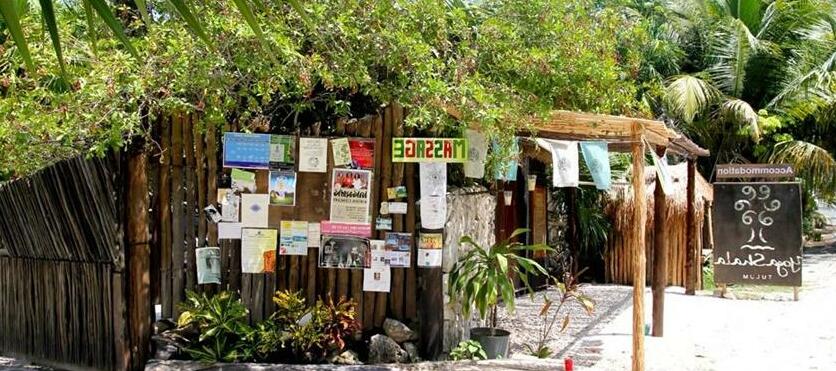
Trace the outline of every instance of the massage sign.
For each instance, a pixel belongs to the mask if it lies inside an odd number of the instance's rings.
[[[468,143],[466,139],[462,138],[392,138],[392,162],[432,162],[463,163],[467,161],[468,157]]]
[[[733,283],[762,284],[789,286],[801,286],[802,253],[801,204],[799,183],[714,183],[714,214],[715,246],[713,259],[716,283]]]

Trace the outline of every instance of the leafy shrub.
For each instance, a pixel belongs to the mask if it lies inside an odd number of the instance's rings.
[[[450,356],[451,360],[484,360],[488,358],[481,344],[474,340],[467,340],[465,341],[461,341],[455,348],[451,349]]]
[[[255,331],[247,324],[247,308],[231,293],[225,291],[211,297],[206,295],[188,291],[187,300],[179,305],[182,311],[177,324],[187,342],[184,347],[185,351],[194,359],[208,362],[236,362],[250,359],[252,355],[252,339]]]

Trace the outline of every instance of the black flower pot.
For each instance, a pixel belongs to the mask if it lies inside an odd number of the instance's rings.
[[[472,328],[470,331],[470,338],[480,343],[485,351],[488,359],[507,358],[508,354],[510,339],[510,332],[505,330],[480,327],[481,328]]]

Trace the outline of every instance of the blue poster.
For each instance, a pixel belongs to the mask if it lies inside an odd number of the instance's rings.
[[[254,134],[230,132],[225,132],[223,142],[223,167],[228,167],[254,169],[269,169],[271,152],[270,141],[271,136],[268,134]]]
[[[611,170],[609,160],[608,147],[606,142],[600,141],[588,141],[580,143],[583,156],[597,189],[602,190],[609,190],[611,185]]]

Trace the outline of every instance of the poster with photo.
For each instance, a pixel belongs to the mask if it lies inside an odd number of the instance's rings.
[[[405,186],[398,186],[394,187],[391,187],[387,188],[387,195],[390,200],[401,198],[406,198],[407,196],[407,191]]]
[[[392,230],[392,227],[393,221],[391,217],[379,216],[376,219],[375,225],[375,229],[379,231],[388,231]]]
[[[364,170],[342,169],[333,169],[332,177],[330,215],[330,221],[335,222],[370,224],[371,175],[370,171]]]
[[[270,151],[269,160],[271,166],[275,166],[291,164],[295,163],[294,157],[295,151],[295,137],[286,135],[270,135]]]
[[[391,285],[391,271],[390,267],[386,266],[384,267],[376,267],[365,269],[364,268],[363,291],[372,292],[389,292]]]
[[[238,169],[231,169],[231,188],[236,192],[244,192],[251,193],[256,192],[256,186],[255,173]]]
[[[370,240],[371,252],[371,262],[370,266],[373,268],[380,267],[387,267],[390,265],[385,248],[385,240]]]
[[[195,249],[195,253],[197,273],[197,278],[198,284],[221,284],[221,252],[219,247],[205,247]]]
[[[221,208],[221,222],[231,222],[236,223],[239,221],[240,209],[240,197],[230,188],[218,189],[217,198],[217,202]]]
[[[389,261],[391,267],[410,267],[411,263],[412,235],[408,233],[387,232],[385,242],[386,257]]]
[[[417,266],[422,267],[440,267],[442,262],[443,235],[440,233],[421,233],[419,236],[417,258]]]
[[[307,255],[308,243],[308,223],[305,221],[295,221],[283,220],[280,225],[281,229],[280,234],[279,255]]]
[[[442,250],[438,249],[418,249],[417,262],[417,267],[442,267]]]
[[[278,234],[278,231],[274,229],[248,228],[243,228],[241,239],[241,265],[242,273],[263,273],[265,270],[265,254],[271,251],[275,254]],[[266,263],[270,263],[269,256]]]
[[[286,170],[278,170],[269,172],[269,185],[270,205],[275,206],[295,206],[297,175],[294,171]]]
[[[327,156],[328,140],[325,138],[299,138],[299,172],[304,172],[325,173],[327,170]]]
[[[351,167],[359,169],[374,169],[374,161],[375,139],[369,138],[349,138],[348,141],[351,159]]]
[[[268,215],[269,194],[241,194],[241,222],[243,227],[258,228],[268,228]]]
[[[319,253],[319,267],[324,268],[339,268],[356,269],[367,268],[371,266],[370,244],[369,240],[364,238],[349,236],[342,236],[322,235],[321,240],[321,245]]]
[[[337,138],[330,141],[332,149],[332,155],[334,163],[334,166],[345,166],[350,165],[351,161],[351,153],[348,138]]]

